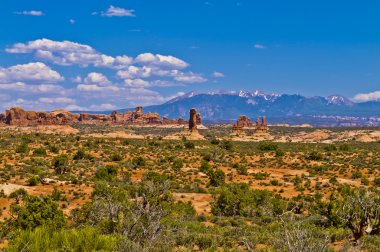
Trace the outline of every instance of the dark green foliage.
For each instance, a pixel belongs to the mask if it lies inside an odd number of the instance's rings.
[[[80,148],[76,153],[73,158],[75,160],[81,160],[85,158],[86,157],[86,153],[84,149]]]
[[[228,140],[222,140],[221,142],[220,140],[219,146],[223,149],[227,150],[228,151],[233,150],[233,146],[234,147],[232,142]]]
[[[145,158],[141,156],[136,156],[138,157],[134,157],[132,160],[132,165],[136,168],[140,167],[144,167],[146,164],[146,160]]]
[[[319,161],[323,159],[323,155],[319,152],[315,151],[312,151],[307,157],[307,159],[315,161]]]
[[[29,178],[28,181],[28,185],[31,186],[36,186],[39,182],[39,181],[38,177],[34,176],[33,176]]]
[[[185,148],[188,149],[194,149],[195,147],[195,143],[194,142],[186,141],[184,144]]]
[[[210,141],[210,143],[214,145],[218,145],[220,142],[221,141],[215,138],[212,138]]]
[[[33,155],[38,156],[46,156],[47,154],[46,149],[42,148],[38,148],[33,151]]]
[[[339,146],[339,150],[342,151],[350,151],[350,146],[347,144],[343,144]]]
[[[49,145],[49,150],[53,153],[59,153],[59,147],[55,145],[51,145],[50,147]]]
[[[238,174],[243,175],[248,175],[248,171],[246,165],[241,164],[237,163],[234,163],[232,166],[232,168],[235,168],[237,170]]]
[[[202,159],[201,164],[200,169],[199,167],[200,172],[206,173],[207,174],[209,170],[213,169],[212,168],[211,166],[207,161],[203,160]]]
[[[216,187],[224,185],[225,181],[225,173],[221,170],[217,169],[215,170],[209,170],[207,173],[208,176],[210,180],[209,182],[209,186],[213,186]]]
[[[53,167],[57,174],[63,174],[69,170],[69,158],[66,154],[62,154],[53,158],[53,162],[52,163]]]
[[[326,146],[324,149],[329,152],[337,151],[338,149],[336,145],[331,144],[331,145]]]
[[[380,192],[371,192],[364,188],[356,189],[352,189],[347,186],[343,186],[339,188],[339,194],[334,193],[332,195],[327,203],[319,203],[317,208],[320,213],[328,218],[331,224],[338,227],[341,226],[351,229],[354,239],[357,240],[361,238],[367,234],[370,235],[380,234]]]
[[[112,181],[116,177],[118,172],[118,168],[116,166],[112,165],[107,165],[103,167],[102,167],[95,172],[95,178],[98,180]]]
[[[380,178],[375,178],[373,182],[374,184],[374,186],[380,187]]]
[[[286,208],[286,202],[279,196],[265,190],[253,190],[248,188],[247,184],[228,184],[228,185],[220,189],[217,195],[216,200],[212,205],[212,213],[215,215],[230,216],[234,216],[238,215],[250,217],[257,216],[275,216],[281,214]]]
[[[21,144],[16,147],[16,153],[27,153],[29,150],[28,144],[24,142],[24,143]]]
[[[352,173],[352,179],[355,179],[362,178],[362,173],[360,171],[356,170],[356,171]]]
[[[275,151],[279,148],[278,145],[272,142],[261,142],[258,147],[259,150],[262,151]]]
[[[177,158],[173,160],[172,169],[176,171],[179,171],[183,166],[184,165],[182,160],[178,158]]]
[[[47,225],[53,228],[60,228],[65,226],[66,221],[63,212],[58,208],[58,204],[49,197],[44,197],[28,196],[23,200],[23,206],[12,204],[12,213],[17,217],[12,221],[12,225],[18,228],[25,229],[33,229],[39,226]]]
[[[275,153],[276,155],[276,157],[281,157],[285,155],[285,152],[284,151],[280,149],[276,149]]]
[[[123,160],[123,156],[122,155],[118,153],[113,153],[115,154],[111,155],[111,160],[117,162],[118,161],[122,161]]]

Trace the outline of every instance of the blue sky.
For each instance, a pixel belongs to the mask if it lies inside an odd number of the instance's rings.
[[[176,96],[192,90],[202,91],[217,90],[260,90],[271,93],[298,93],[306,96],[340,94],[362,101],[380,99],[380,14],[380,1],[329,0],[301,0],[155,0],[93,1],[2,0],[0,11],[0,111],[16,105],[31,109],[53,109],[57,108],[101,110],[162,103]]]

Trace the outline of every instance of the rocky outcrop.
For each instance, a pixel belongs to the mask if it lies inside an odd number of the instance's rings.
[[[79,121],[79,115],[75,114],[62,110],[53,111],[49,113],[48,112],[26,111],[21,108],[18,107],[6,110],[3,121],[6,125],[24,126],[47,125],[68,125]]]
[[[196,109],[192,108],[190,111],[189,126],[189,130],[192,132],[197,131],[197,113]]]
[[[267,134],[269,130],[267,123],[266,117],[258,118],[255,125],[253,125],[252,121],[247,117],[244,115],[240,115],[236,122],[233,126],[232,129],[232,133],[236,135],[244,135],[244,129],[247,128],[252,128],[254,129],[256,134]]]
[[[266,117],[264,116],[260,121],[260,118],[257,119],[256,123],[255,127],[256,125],[255,132],[257,134],[268,134],[269,130],[269,126],[268,128]]]
[[[48,112],[27,111],[17,107],[5,111],[5,114],[0,114],[0,123],[9,125],[22,126],[49,125],[69,125],[77,123],[86,123],[97,124],[108,123],[134,125],[184,125],[186,122],[181,118],[177,120],[171,120],[167,117],[165,117],[161,120],[159,113],[150,113],[144,114],[142,107],[137,107],[132,111],[127,111],[124,113],[120,113],[115,111],[110,115],[99,115],[86,113],[74,114],[64,110],[59,110]],[[194,119],[200,120],[200,115]]]

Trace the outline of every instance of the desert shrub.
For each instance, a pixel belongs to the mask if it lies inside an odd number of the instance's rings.
[[[380,178],[375,178],[373,182],[374,186],[380,187]]]
[[[228,140],[222,140],[219,144],[220,148],[224,149],[228,151],[233,150],[233,146],[234,147],[232,142]]]
[[[29,150],[28,144],[24,142],[17,146],[15,151],[17,152],[15,153],[27,153]]]
[[[199,171],[207,174],[209,170],[213,169],[212,168],[211,166],[207,161],[203,160],[202,159],[201,165],[199,169]]]
[[[59,209],[58,204],[49,197],[45,197],[27,196],[24,200],[22,205],[13,204],[11,207],[11,211],[14,216],[16,216],[14,220],[12,220],[12,225],[17,228],[26,229],[33,229],[39,226],[47,225],[53,228],[60,228],[65,226],[66,221],[63,212]]]
[[[209,186],[212,186],[217,187],[223,185],[224,185],[225,181],[225,174],[222,170],[216,169],[218,170],[209,170],[207,173],[208,176],[210,180],[209,182]]]
[[[102,167],[95,172],[95,178],[98,180],[112,181],[117,175],[118,171],[118,169],[116,166],[112,165],[107,165],[103,167]]]
[[[182,159],[177,158],[173,160],[172,169],[176,171],[179,171],[183,166],[184,165]]]
[[[55,185],[52,193],[51,196],[51,197],[54,201],[58,201],[61,200],[61,193],[57,187]]]
[[[140,167],[144,167],[146,164],[146,160],[145,158],[141,156],[136,156],[138,157],[134,157],[132,160],[132,164],[135,168]]]
[[[47,154],[46,149],[42,148],[38,148],[33,151],[33,155],[38,156],[46,156]]]
[[[266,172],[259,172],[255,173],[250,174],[257,180],[264,180],[270,176],[270,174]]]
[[[32,230],[28,230],[17,232],[10,241],[7,251],[13,252],[20,251],[115,251],[117,244],[117,237],[115,236],[101,234],[96,228],[87,228],[66,230],[60,229],[56,230],[48,226],[43,226]]]
[[[53,153],[59,153],[59,147],[56,145],[51,145],[50,147],[49,145],[49,150]]]
[[[285,152],[281,149],[278,148],[278,150],[277,148],[275,152],[276,156],[277,157],[281,157],[285,155]]]
[[[84,149],[80,148],[80,150],[79,148],[73,158],[75,160],[81,160],[85,158],[86,157],[86,153]]]
[[[274,246],[278,251],[301,252],[326,252],[331,251],[329,247],[330,237],[329,235],[313,226],[304,224],[298,223],[289,223],[287,224],[283,223],[281,230],[274,240]]]
[[[380,233],[380,193],[370,191],[364,188],[352,189],[347,186],[343,186],[339,188],[339,195],[333,194],[328,202],[324,204],[324,207],[320,207],[320,213],[328,218],[331,223],[336,226],[342,226],[350,229],[356,241],[366,235],[374,235]]]
[[[329,145],[324,148],[325,150],[326,151],[331,152],[339,150],[338,149],[336,145],[331,144]]]
[[[323,155],[320,153],[316,151],[312,151],[307,157],[307,159],[315,161],[319,161],[323,159]]]
[[[356,171],[352,173],[352,179],[355,179],[362,178],[362,173],[360,171],[356,170]]]
[[[55,170],[57,174],[63,174],[68,171],[69,171],[69,158],[66,154],[62,154],[53,158],[52,164],[54,169]]]
[[[279,148],[277,144],[272,142],[262,142],[258,145],[258,149],[261,151],[275,151]]]
[[[194,142],[186,141],[184,143],[185,148],[188,149],[194,149],[195,147],[195,146]]]
[[[39,181],[38,177],[34,176],[33,176],[29,178],[28,181],[27,180],[29,186],[36,186],[39,182]]]
[[[123,160],[123,156],[122,155],[118,153],[115,153],[111,155],[111,160],[117,162],[118,161],[122,161]]]
[[[212,138],[210,141],[210,143],[214,145],[218,145],[220,142],[221,141],[215,138]]]
[[[339,146],[339,150],[342,151],[350,151],[350,146],[347,144],[343,144]]]
[[[266,190],[251,190],[246,183],[242,183],[240,184],[229,184],[219,190],[216,196],[216,200],[212,204],[212,212],[214,215],[231,216],[239,215],[248,217],[259,216],[275,216],[281,214],[286,208],[286,202],[281,197]]]
[[[232,168],[235,168],[237,170],[238,174],[243,175],[248,175],[248,171],[246,165],[243,165],[238,163],[234,163],[232,166]]]

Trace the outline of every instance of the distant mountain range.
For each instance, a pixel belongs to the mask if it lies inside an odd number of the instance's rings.
[[[350,117],[380,117],[380,101],[375,101],[356,103],[343,96],[337,95],[333,95],[326,97],[317,96],[313,97],[306,97],[301,95],[277,94],[268,94],[258,91],[242,91],[222,91],[203,93],[193,91],[181,96],[175,98],[163,104],[144,107],[144,112],[157,112],[162,116],[166,115],[170,118],[177,118],[181,116],[187,119],[190,108],[195,108],[201,113],[203,120],[232,120],[243,114],[251,118],[255,118],[261,116],[266,116],[269,118],[284,118],[327,117],[331,116]],[[122,109],[121,113],[127,109]],[[110,113],[110,110],[105,113]]]
[[[145,111],[156,112],[162,115],[166,115],[171,118],[180,116],[187,117],[189,109],[194,107],[199,111],[204,119],[211,120],[219,120],[236,119],[239,115],[243,114],[249,117],[267,116],[272,117],[319,116],[359,116],[361,117],[380,116],[380,101],[376,101],[356,103],[343,96],[337,95],[333,95],[326,97],[314,96],[316,97],[307,97],[299,95],[280,94],[268,94],[257,91],[240,91],[223,91],[203,93],[191,92],[173,99],[161,105],[143,107]]]

